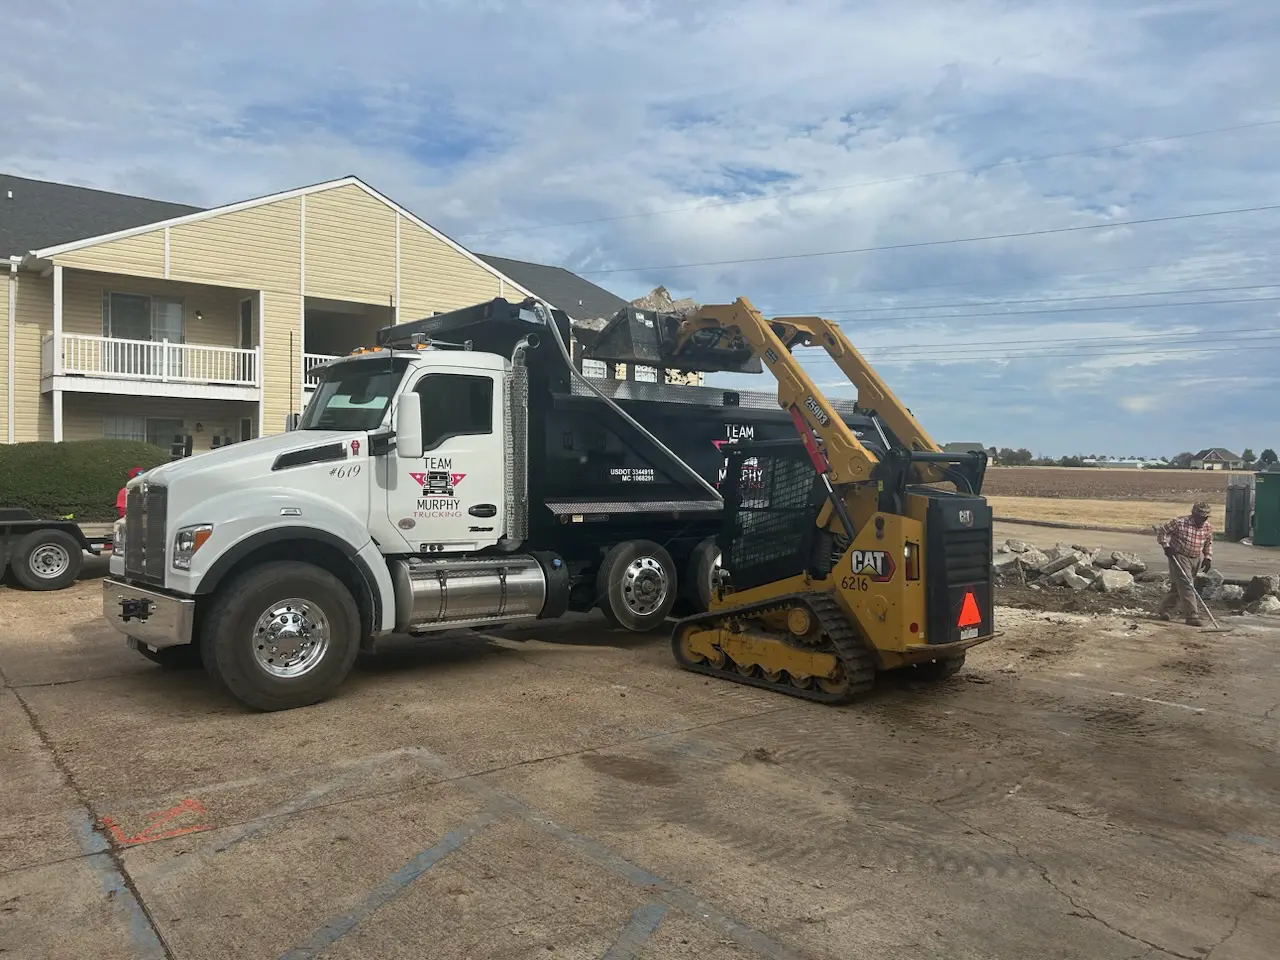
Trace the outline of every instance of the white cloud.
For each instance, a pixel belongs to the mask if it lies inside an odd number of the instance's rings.
[[[943,176],[908,177],[1270,119],[1280,81],[1276,29],[1267,0],[1174,2],[919,0],[909,14],[893,3],[568,0],[461,0],[351,4],[224,0],[215,6],[106,0],[29,6],[6,17],[6,57],[0,61],[0,169],[210,205],[354,172],[455,236],[475,249],[591,270],[760,257],[1003,233],[1254,205],[1280,197],[1279,127],[1218,134]],[[1181,394],[1230,418],[1275,407],[1254,401],[1275,368],[1274,346],[1193,354],[1052,347],[1073,337],[1232,330],[1274,323],[1275,311],[1245,304],[1189,309],[1138,306],[1107,313],[944,319],[947,314],[1003,311],[982,302],[1273,281],[1280,217],[1266,213],[930,248],[654,272],[587,274],[628,297],[659,283],[705,301],[745,294],[770,312],[903,306],[901,313],[837,314],[938,438],[984,434],[990,442],[1064,451],[1146,439],[1156,453],[1204,442],[1278,446],[1280,429],[1265,411],[1216,433],[1158,408],[1134,410],[1120,399],[1156,395],[1170,378],[1208,367],[1229,374]],[[1039,339],[1044,346],[1007,346],[1008,359],[906,362],[910,345]],[[790,189],[804,195],[714,207],[715,202]],[[975,307],[938,310],[911,306],[972,301]],[[547,229],[530,227],[601,218],[603,222]],[[966,358],[998,352],[969,346]]]

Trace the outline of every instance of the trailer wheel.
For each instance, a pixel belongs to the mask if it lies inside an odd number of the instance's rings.
[[[721,552],[715,537],[710,537],[699,543],[691,553],[688,563],[688,578],[686,590],[697,612],[704,613],[709,611],[711,599],[714,593],[715,581],[721,560]]]
[[[12,566],[15,576],[22,585],[32,590],[56,590],[66,588],[75,581],[81,569],[83,558],[82,546],[67,532],[57,529],[36,530],[20,540],[15,548]]]
[[[202,660],[210,677],[247,705],[263,711],[290,709],[317,703],[327,698],[347,676],[359,651],[361,632],[358,608],[347,587],[336,577],[313,564],[282,560],[251,568],[220,588],[204,623],[200,640]]]
[[[608,620],[616,626],[635,632],[645,632],[661,626],[677,598],[678,580],[674,563],[669,553],[659,544],[646,540],[632,540],[615,545],[604,558],[597,576],[598,604]]]

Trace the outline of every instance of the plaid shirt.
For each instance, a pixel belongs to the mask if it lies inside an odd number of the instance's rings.
[[[1173,519],[1157,529],[1157,539],[1161,546],[1172,550],[1177,554],[1188,557],[1212,559],[1213,532],[1211,522],[1207,520],[1202,526],[1196,526],[1189,515]]]

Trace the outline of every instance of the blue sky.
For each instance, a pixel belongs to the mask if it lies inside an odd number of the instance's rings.
[[[1280,45],[1280,7],[1270,0],[1152,0],[835,2],[380,0],[351,3],[62,1],[9,12],[0,67],[0,170],[208,206],[354,173],[475,250],[567,266],[631,299],[658,284],[706,303],[744,295],[770,313],[820,312],[838,319],[936,438],[1028,447],[1036,452],[1168,455],[1205,446],[1280,447],[1280,210],[911,249],[660,270],[638,268],[832,251],[1110,223],[1280,203]],[[815,359],[808,368],[835,393],[834,368]]]

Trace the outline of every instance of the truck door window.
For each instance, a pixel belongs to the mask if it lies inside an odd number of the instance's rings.
[[[422,410],[424,450],[434,449],[447,439],[457,436],[491,434],[493,429],[492,417],[493,380],[489,377],[457,374],[429,374],[421,379],[415,389],[419,396]]]

